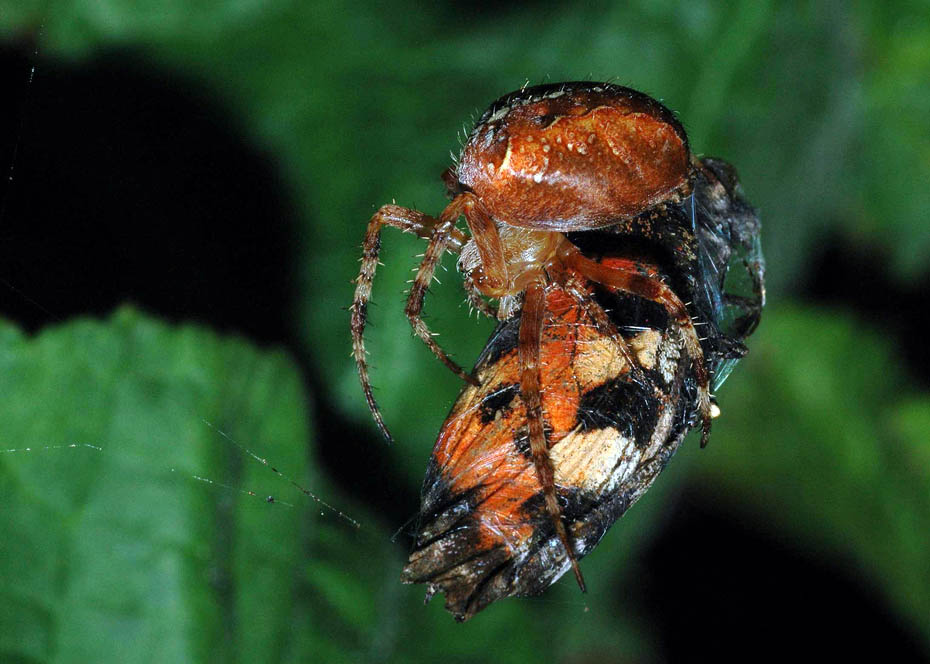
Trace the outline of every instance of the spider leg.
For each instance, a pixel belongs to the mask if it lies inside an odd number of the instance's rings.
[[[486,288],[499,289],[508,284],[508,272],[504,256],[502,241],[496,224],[484,208],[477,196],[470,192],[464,192],[456,197],[453,202],[460,201],[461,214],[465,217],[471,235],[481,259],[480,271],[476,280],[474,273],[468,275],[465,281],[465,290],[470,305],[488,317],[497,318],[499,309],[482,299],[482,289],[479,282]]]
[[[501,239],[497,226],[476,195],[470,192],[466,192],[456,197],[449,207],[460,201],[461,214],[465,217],[471,236],[477,247],[481,260],[481,277],[483,284],[492,289],[499,289],[505,287],[508,283],[508,272]]]
[[[496,319],[498,314],[498,308],[483,298],[473,279],[466,278],[463,284],[466,294],[467,300],[471,307],[488,317]]]
[[[643,275],[638,272],[620,267],[606,266],[584,256],[575,248],[563,255],[564,262],[590,280],[661,304],[681,329],[686,350],[692,361],[698,386],[698,405],[702,421],[701,447],[705,447],[709,438],[712,416],[711,397],[709,387],[709,374],[705,364],[704,357],[694,325],[685,306],[673,291],[660,279]]]
[[[521,372],[520,386],[521,396],[525,406],[528,425],[530,449],[537,476],[542,487],[546,508],[557,534],[565,549],[577,581],[583,593],[587,590],[567,530],[564,525],[555,487],[554,470],[545,433],[542,408],[540,369],[540,354],[541,338],[545,316],[545,292],[543,284],[537,281],[531,283],[526,289],[519,331],[519,344],[518,349]]]
[[[430,240],[409,293],[405,313],[415,334],[421,339],[440,361],[465,381],[477,386],[479,382],[450,358],[436,342],[421,316],[426,293],[443,253],[447,250],[455,229],[454,224],[462,212],[461,207],[463,202],[460,197],[456,197],[441,214],[437,223],[433,229]]]
[[[406,232],[411,232],[423,238],[430,238],[439,221],[435,218],[418,211],[395,205],[384,205],[376,212],[369,222],[364,239],[360,270],[351,309],[351,327],[353,351],[361,384],[368,404],[378,428],[388,441],[392,440],[373,395],[369,374],[363,335],[367,319],[367,310],[381,246],[380,234],[382,226],[392,226]],[[445,248],[450,251],[458,253],[467,240],[463,233],[453,228],[448,233],[448,238]]]
[[[588,317],[593,321],[600,332],[614,341],[628,366],[633,379],[642,385],[655,387],[652,380],[645,375],[637,359],[626,340],[609,317],[604,308],[593,299],[588,291],[576,276],[570,275],[561,275],[561,284],[568,293],[573,296],[576,302],[585,312]]]

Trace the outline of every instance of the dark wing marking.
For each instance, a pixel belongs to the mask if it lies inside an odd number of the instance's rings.
[[[425,483],[416,547],[401,577],[406,582],[429,583],[428,597],[439,591],[445,592],[447,609],[464,621],[498,598],[539,593],[570,568],[567,556],[543,507],[541,490],[531,459],[518,451],[526,430],[525,409],[516,386],[520,378],[515,330],[520,326],[519,315],[499,325],[475,367],[482,386],[464,388],[440,432]],[[643,312],[625,321],[630,326],[625,336],[654,386],[634,384],[616,344],[600,332],[568,294],[553,285],[547,292],[547,316],[542,339],[542,392],[547,434],[562,509],[579,558],[591,551],[607,530],[649,486],[667,462],[694,421],[693,377],[677,330],[659,317],[666,327],[654,328],[654,308],[629,302],[639,299],[613,293],[599,294],[598,299],[615,310]],[[690,401],[683,398],[690,386]]]

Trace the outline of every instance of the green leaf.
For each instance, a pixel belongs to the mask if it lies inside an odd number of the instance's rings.
[[[275,660],[290,647],[289,617],[299,603],[295,564],[318,521],[335,517],[312,515],[316,506],[223,438],[219,432],[261,451],[304,484],[319,487],[319,479],[308,470],[308,419],[300,379],[283,353],[258,353],[241,340],[220,338],[192,325],[173,329],[124,308],[107,323],[79,321],[26,338],[4,323],[0,340],[0,493],[4,497],[0,517],[0,657],[37,661],[140,661]],[[291,508],[263,501],[271,493],[296,505]],[[260,491],[258,498],[235,489]]]
[[[930,173],[930,139],[921,119],[930,114],[930,98],[925,81],[925,74],[930,66],[930,7],[925,3],[895,8],[879,3],[868,14],[870,25],[863,47],[870,59],[864,87],[866,122],[862,133],[861,158],[857,160],[857,186],[863,209],[854,217],[858,228],[865,236],[859,242],[873,251],[880,246],[893,260],[893,266],[902,279],[913,279],[925,276],[930,255],[930,229],[925,220],[930,205],[930,190],[926,186]]]

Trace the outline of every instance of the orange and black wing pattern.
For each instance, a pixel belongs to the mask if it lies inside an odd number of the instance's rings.
[[[660,305],[631,296],[604,291],[593,294],[610,312],[642,370],[634,375],[615,341],[597,327],[574,297],[553,284],[546,292],[546,315],[541,344],[541,391],[546,431],[563,518],[579,559],[593,549],[610,526],[643,494],[668,461],[695,420],[695,383],[679,332]],[[519,390],[518,316],[499,325],[476,365],[480,386],[464,388],[442,428],[426,475],[417,544],[402,577],[404,581],[429,583],[429,594],[444,591],[448,610],[463,621],[499,597],[538,594],[569,569],[570,562],[546,512],[541,487],[530,455],[525,410]]]

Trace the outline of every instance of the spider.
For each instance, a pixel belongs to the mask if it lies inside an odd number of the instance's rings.
[[[391,437],[373,395],[363,339],[368,304],[379,255],[381,228],[389,225],[428,240],[428,245],[409,293],[405,311],[414,332],[446,366],[468,383],[479,385],[479,380],[453,361],[436,342],[421,316],[428,285],[445,250],[458,254],[467,298],[480,312],[503,321],[519,314],[519,391],[526,408],[530,455],[543,491],[545,507],[582,591],[586,588],[558,503],[540,393],[540,341],[544,325],[547,286],[555,285],[567,292],[604,335],[613,340],[637,383],[650,385],[631,349],[606,312],[590,295],[589,284],[601,285],[661,304],[681,333],[683,347],[691,361],[698,388],[697,404],[702,426],[702,447],[707,443],[713,412],[709,376],[699,339],[687,307],[663,280],[631,261],[606,265],[584,255],[566,235],[615,226],[665,203],[677,203],[690,194],[700,162],[692,157],[684,129],[667,107],[638,91],[607,83],[571,82],[522,88],[497,100],[479,119],[464,146],[458,164],[442,176],[452,200],[437,217],[396,205],[384,205],[369,221],[351,313],[353,352],[364,393],[377,426],[390,442]],[[465,218],[468,234],[456,227],[459,217]],[[483,298],[497,299],[496,308]]]

